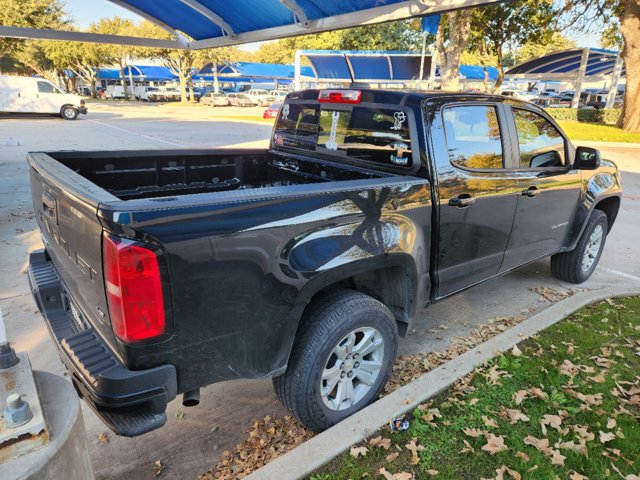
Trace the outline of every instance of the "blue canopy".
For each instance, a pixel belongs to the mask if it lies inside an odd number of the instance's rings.
[[[114,3],[140,15],[174,34],[185,46],[194,49],[261,41],[377,23],[425,16],[486,3],[493,3],[501,0],[436,0],[432,2],[421,0],[161,0],[109,0]],[[186,40],[183,35],[191,38]]]
[[[573,49],[554,53],[530,60],[519,65],[513,67],[506,72],[506,75],[517,75],[523,78],[527,77],[534,78],[558,78],[563,77],[569,79],[574,79],[579,73],[582,55],[585,49]],[[612,75],[619,52],[609,50],[590,48],[588,54],[585,76],[591,76]],[[625,71],[623,66],[622,74],[624,77]]]
[[[231,62],[218,65],[218,74],[223,75],[283,80],[294,78],[294,66],[290,65],[250,62]],[[213,71],[213,64],[208,64],[198,72],[201,75],[212,75]],[[304,76],[314,77],[315,75],[312,68],[304,65],[301,69],[301,74]]]

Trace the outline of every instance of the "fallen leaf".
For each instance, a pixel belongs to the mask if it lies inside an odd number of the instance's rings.
[[[611,418],[609,418],[607,422],[607,427],[608,429],[612,429],[616,427],[617,423],[615,419]]]
[[[366,447],[362,446],[363,447],[351,447],[349,454],[354,458],[358,458],[358,456],[362,456],[363,457],[368,453],[368,449]]]
[[[507,473],[514,480],[521,480],[521,474],[516,471],[511,469],[506,466],[503,465],[502,467],[496,470],[497,475],[494,480],[503,480],[505,479],[504,474]]]
[[[540,422],[543,434],[547,435],[547,431],[546,427],[547,425],[561,432],[560,426],[562,422],[562,417],[558,415],[553,415],[545,414]]]
[[[588,477],[585,476],[575,471],[574,470],[571,474],[570,472],[569,479],[572,480],[589,480]]]
[[[410,480],[414,479],[413,474],[405,472],[397,473],[398,474],[393,474],[389,472],[383,467],[381,467],[379,471],[379,474],[384,476],[386,480]]]
[[[412,458],[410,463],[413,465],[417,465],[420,461],[418,454],[419,451],[423,451],[424,447],[420,445],[417,445],[416,440],[417,442],[417,438],[412,438],[411,442],[405,445],[405,449],[406,447],[412,454]]]
[[[478,398],[472,398],[474,399],[470,400],[469,404],[472,405],[478,404],[477,403],[481,400]]]
[[[518,421],[527,422],[530,420],[528,416],[524,414],[521,410],[515,409],[505,409],[504,411],[510,421],[510,424],[514,424],[518,422]]]
[[[588,450],[584,441],[584,440],[579,443],[575,443],[572,439],[571,441],[562,442],[558,442],[555,446],[561,449],[570,450],[583,455],[586,456],[588,455]]]
[[[514,345],[513,350],[512,348],[511,354],[516,357],[520,357],[522,354],[521,350],[519,349],[517,345]]]
[[[427,472],[429,475],[433,477],[438,475],[440,471],[432,469],[428,469]]]
[[[528,435],[523,441],[525,445],[529,445],[534,447],[546,455],[550,450],[549,441],[547,438],[541,439]]]
[[[600,442],[604,444],[616,438],[616,436],[614,433],[608,432],[599,431],[599,438]]]
[[[481,450],[486,451],[490,454],[493,455],[502,451],[508,450],[508,447],[504,443],[504,436],[497,436],[491,433],[489,433],[486,438],[487,442],[484,446],[481,447]]]
[[[388,438],[382,438],[381,435],[370,440],[369,443],[371,446],[384,448],[385,450],[389,450],[389,449],[391,445],[391,440]]]
[[[386,462],[389,463],[393,462],[398,458],[399,454],[399,452],[394,452],[386,456]]]
[[[470,452],[474,453],[475,451],[468,441],[465,439],[463,439],[463,443],[465,444],[465,448],[464,448],[458,453],[463,453]]]
[[[563,466],[565,461],[566,457],[561,454],[559,450],[551,449],[551,463],[554,465],[558,465]]]
[[[162,464],[160,460],[157,460],[154,465],[154,473],[153,478],[155,478],[159,476],[166,466],[167,465]]]
[[[479,429],[473,428],[467,428],[463,429],[463,431],[466,435],[474,438],[478,438],[487,434],[488,432]]]
[[[519,451],[515,453],[516,457],[520,458],[525,462],[529,462],[530,458],[526,453]]]
[[[496,423],[494,419],[488,418],[488,417],[483,415],[482,417],[481,417],[486,427],[499,428],[498,424]]]
[[[107,432],[103,432],[98,435],[98,441],[103,444],[109,443],[109,435]]]

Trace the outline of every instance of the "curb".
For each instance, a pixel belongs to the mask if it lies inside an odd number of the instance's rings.
[[[587,292],[580,293],[557,303],[508,330],[496,336],[424,375],[372,404],[336,425],[321,433],[284,455],[274,460],[245,478],[247,480],[279,480],[303,478],[352,446],[368,437],[387,423],[389,419],[413,410],[419,405],[453,385],[458,379],[468,374],[498,353],[508,351],[516,344],[555,324],[577,310],[595,302],[610,298],[640,295],[640,288],[626,287],[622,289],[604,287]]]

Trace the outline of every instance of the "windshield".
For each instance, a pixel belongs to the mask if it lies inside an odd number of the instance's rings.
[[[376,107],[372,106],[322,105],[315,103],[285,103],[280,110],[274,133],[274,146],[314,151],[321,154],[392,166],[410,166],[412,152],[408,116],[404,110],[392,106]]]

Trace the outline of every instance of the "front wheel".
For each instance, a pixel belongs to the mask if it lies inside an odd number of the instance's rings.
[[[551,270],[553,275],[557,278],[564,281],[577,284],[582,283],[588,279],[596,268],[604,247],[608,230],[608,223],[606,214],[599,210],[594,210],[577,244],[575,249],[569,252],[557,253],[551,257]]]
[[[305,427],[317,432],[328,428],[375,401],[383,389],[392,371],[397,351],[397,327],[394,317],[387,307],[378,301],[362,293],[348,290],[342,290],[327,295],[311,306],[295,342],[286,372],[273,380],[277,396]]]
[[[61,116],[66,120],[75,120],[78,116],[79,111],[75,108],[70,106],[64,106],[61,110]]]

